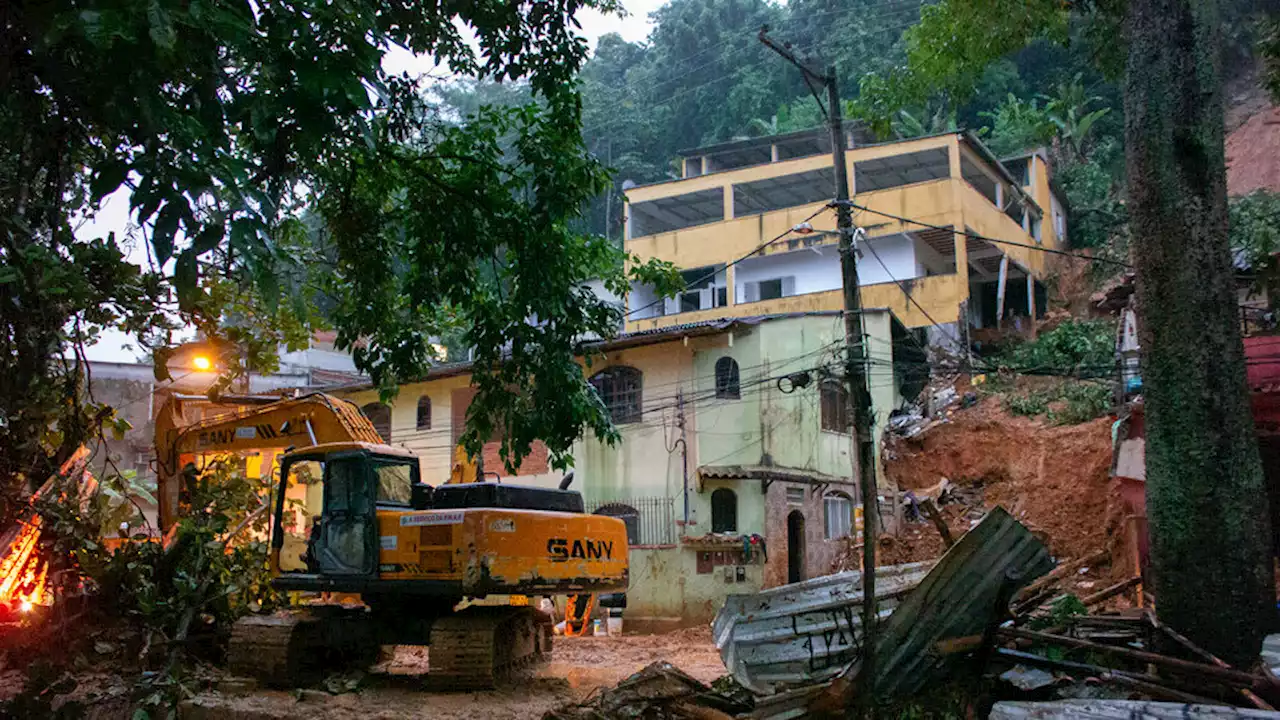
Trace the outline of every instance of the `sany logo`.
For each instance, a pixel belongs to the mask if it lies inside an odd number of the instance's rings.
[[[581,540],[574,540],[571,545],[566,538],[550,538],[547,543],[547,550],[553,562],[566,562],[571,559],[582,559],[595,560],[612,558],[612,551],[613,541]]]

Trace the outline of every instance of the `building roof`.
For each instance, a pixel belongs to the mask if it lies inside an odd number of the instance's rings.
[[[835,476],[811,470],[777,466],[755,465],[705,465],[698,468],[699,475],[705,479],[757,479],[761,480],[836,485],[849,485],[854,483],[851,478],[843,476]]]
[[[1227,189],[1230,196],[1246,195],[1256,191],[1280,192],[1280,108],[1271,107],[1248,118],[1245,123],[1227,136],[1225,146],[1227,169]]]
[[[761,315],[744,317],[719,318],[664,327],[623,333],[612,340],[589,342],[584,345],[584,349],[598,351],[610,351],[662,343],[689,337],[713,335],[739,328],[749,328],[768,321],[801,317],[822,316],[840,316],[842,311],[825,310]],[[470,373],[473,364],[469,361],[437,365],[431,368],[425,376],[405,383],[440,379]],[[373,389],[374,385],[370,381],[322,388],[324,392],[349,392]],[[880,307],[862,308],[863,313],[892,313],[891,309]]]

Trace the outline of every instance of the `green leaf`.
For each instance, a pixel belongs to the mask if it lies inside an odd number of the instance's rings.
[[[97,202],[117,189],[124,183],[127,178],[129,170],[129,165],[126,161],[119,159],[113,159],[97,168],[96,173],[90,185],[91,201]]]
[[[152,243],[158,264],[163,265],[172,257],[174,248],[174,238],[181,218],[185,209],[177,203],[171,201],[161,210],[153,228]]]
[[[148,6],[149,37],[159,47],[165,50],[173,50],[176,44],[176,33],[167,13],[161,6],[159,0],[151,0]]]

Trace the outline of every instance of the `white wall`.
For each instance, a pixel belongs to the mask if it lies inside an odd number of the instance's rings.
[[[838,248],[832,245],[746,260],[735,267],[736,302],[745,302],[745,283],[790,276],[795,277],[795,295],[839,289],[842,285]],[[876,255],[864,246],[858,265],[860,285],[869,285],[924,276],[926,271],[911,239],[902,234],[872,240]]]
[[[835,246],[826,246],[759,258],[750,258],[735,266],[735,303],[746,303],[745,287],[746,283],[786,277],[795,277],[794,294],[804,294],[839,289],[842,283],[838,250]]]

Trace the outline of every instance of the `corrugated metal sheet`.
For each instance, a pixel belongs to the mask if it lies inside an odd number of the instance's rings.
[[[758,693],[772,693],[784,686],[819,682],[835,677],[853,660],[861,646],[861,572],[850,571],[771,589],[752,595],[730,595],[713,623],[714,639],[726,666],[739,683]],[[881,617],[887,617],[906,594],[926,576],[931,562],[879,568],[877,575],[877,595]]]
[[[995,616],[997,599],[1006,581],[1018,589],[1052,569],[1054,564],[1045,545],[1002,508],[998,506],[953,546],[919,585],[881,626],[877,640],[876,693],[886,697],[903,697],[920,689],[928,680],[957,657],[940,657],[932,650],[939,640],[982,633]],[[852,680],[859,670],[855,664],[846,675],[846,680]]]
[[[991,720],[1131,720],[1135,718],[1146,720],[1236,720],[1244,718],[1262,720],[1280,720],[1280,712],[1215,705],[1192,705],[1183,703],[1101,699],[1079,699],[1041,702],[999,702],[995,704],[990,715]]]

